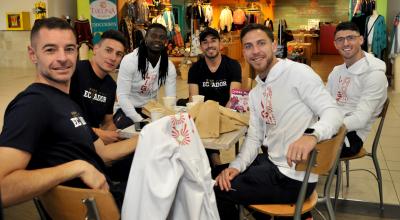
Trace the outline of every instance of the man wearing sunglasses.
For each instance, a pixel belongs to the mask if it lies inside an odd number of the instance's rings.
[[[341,157],[348,157],[356,155],[360,150],[371,129],[373,123],[380,113],[387,97],[387,89],[388,83],[385,75],[386,69],[385,63],[379,59],[374,57],[374,55],[366,52],[361,49],[364,39],[361,35],[357,25],[351,22],[342,22],[336,27],[334,44],[339,53],[344,58],[344,64],[334,67],[328,78],[327,88],[335,99],[345,117],[344,122],[348,131],[345,139],[345,143],[342,149]]]

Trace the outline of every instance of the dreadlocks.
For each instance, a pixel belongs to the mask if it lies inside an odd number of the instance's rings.
[[[148,60],[147,47],[145,42],[144,40],[140,43],[138,51],[138,69],[141,73],[143,81],[144,80],[147,74],[148,66]],[[161,51],[160,55],[161,57],[159,71],[159,75],[158,82],[159,86],[165,84],[166,77],[168,74],[168,59],[167,48],[165,48]],[[152,24],[148,27],[147,34],[151,29],[155,28],[158,28],[163,30],[167,32],[165,27],[159,24],[155,23],[156,24]]]

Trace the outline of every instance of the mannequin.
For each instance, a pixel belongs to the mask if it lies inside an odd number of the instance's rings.
[[[387,40],[386,27],[385,20],[383,16],[378,14],[375,7],[376,2],[375,4],[371,5],[373,6],[372,11],[373,9],[371,16],[368,16],[366,20],[364,36],[364,41],[363,50],[373,53],[377,58],[382,59],[384,50],[387,46]]]
[[[371,45],[372,45],[374,29],[375,23],[379,15],[377,11],[374,9],[371,16],[370,17],[367,24],[368,36],[368,52],[371,52]]]

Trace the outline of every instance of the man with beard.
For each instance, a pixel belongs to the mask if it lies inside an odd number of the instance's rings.
[[[77,57],[77,43],[74,31],[69,24],[63,19],[53,17],[36,20],[31,32],[30,43],[28,47],[28,54],[30,59],[36,67],[36,81],[15,97],[8,106],[5,113],[3,129],[0,135],[0,167],[1,199],[5,207],[23,202],[39,195],[60,184],[77,187],[110,190],[114,195],[118,204],[122,204],[123,195],[118,187],[118,192],[114,191],[116,188],[104,173],[105,162],[112,162],[132,153],[136,147],[138,136],[136,135],[130,139],[107,145],[97,136],[86,122],[81,109],[68,95],[69,91],[70,80],[75,69]]]
[[[119,65],[124,54],[126,40],[121,32],[114,30],[108,30],[103,33],[99,42],[93,47],[93,57],[89,60],[78,61],[75,72],[71,80],[70,93],[71,98],[81,107],[85,115],[85,118],[96,134],[100,138],[107,144],[115,142],[119,140],[119,135],[116,127],[113,121],[113,110],[116,94],[116,83],[109,74],[114,72]]]
[[[384,62],[361,49],[364,40],[359,31],[357,25],[351,22],[343,22],[336,27],[334,45],[344,60],[344,64],[335,67],[329,76],[327,86],[328,90],[335,99],[345,117],[344,118],[344,123],[347,129],[345,143],[342,149],[341,157],[350,157],[356,155],[362,147],[364,142],[368,135],[374,122],[379,115],[387,98],[387,92],[388,82],[385,74],[386,70],[386,66]]]
[[[330,138],[337,132],[343,121],[343,117],[333,99],[325,87],[321,79],[309,66],[286,59],[275,58],[276,46],[272,32],[265,25],[251,24],[242,29],[240,37],[242,42],[243,54],[246,60],[254,69],[257,75],[257,86],[250,91],[249,98],[250,117],[248,133],[241,150],[235,160],[216,177],[216,194],[218,207],[221,219],[238,219],[239,213],[235,204],[241,204],[246,206],[250,204],[274,203],[295,203],[302,184],[305,172],[295,170],[295,163],[307,160],[309,154],[318,142]],[[309,180],[306,196],[308,197],[314,190],[318,179],[317,175],[311,174]],[[267,153],[258,155],[261,146],[267,146]]]
[[[238,61],[232,59],[220,53],[221,47],[219,34],[215,29],[207,28],[199,34],[200,43],[200,47],[203,53],[204,57],[192,65],[188,74],[189,94],[190,100],[193,95],[204,95],[205,100],[213,100],[218,102],[222,106],[228,106],[231,92],[232,90],[241,88],[241,67]]]
[[[141,113],[141,108],[149,101],[157,98],[158,91],[161,86],[164,85],[165,91],[165,96],[176,96],[176,71],[173,63],[169,61],[166,46],[168,40],[166,28],[160,24],[154,23],[149,26],[144,39],[140,44],[139,47],[132,52],[128,54],[122,59],[118,75],[117,84],[117,93],[118,103],[125,115],[134,122],[141,122],[145,116]]]
[[[229,107],[229,101],[232,90],[241,88],[241,68],[238,62],[220,53],[221,47],[219,34],[215,29],[207,28],[199,34],[200,43],[200,47],[203,53],[204,57],[192,65],[188,72],[189,95],[190,101],[194,95],[203,95],[206,100],[211,100],[219,102],[220,105]],[[208,149],[206,150],[211,166],[218,165],[220,164],[219,151],[217,150]]]

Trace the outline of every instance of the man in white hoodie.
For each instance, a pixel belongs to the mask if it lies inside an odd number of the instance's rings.
[[[328,79],[327,88],[336,101],[344,115],[344,123],[348,131],[345,139],[345,143],[342,149],[341,157],[347,157],[356,155],[360,150],[371,129],[373,123],[380,113],[387,98],[387,89],[388,83],[385,75],[386,69],[385,63],[371,54],[367,53],[360,48],[364,40],[359,31],[357,25],[351,22],[343,22],[336,27],[334,45],[344,60],[343,64],[336,66],[330,74]]]
[[[244,59],[255,69],[257,85],[249,94],[250,119],[248,133],[240,153],[234,161],[216,177],[216,196],[221,219],[238,219],[238,212],[234,204],[240,203],[244,205],[266,203],[295,203],[305,172],[295,171],[295,163],[305,161],[317,142],[331,138],[338,130],[342,123],[343,117],[334,100],[326,89],[320,77],[308,66],[285,59],[279,59],[275,57],[276,46],[272,33],[265,25],[251,24],[243,28],[241,35]],[[314,189],[318,179],[317,175],[311,174],[306,195],[309,196]],[[262,145],[268,147],[268,153],[258,155],[259,149]]]

